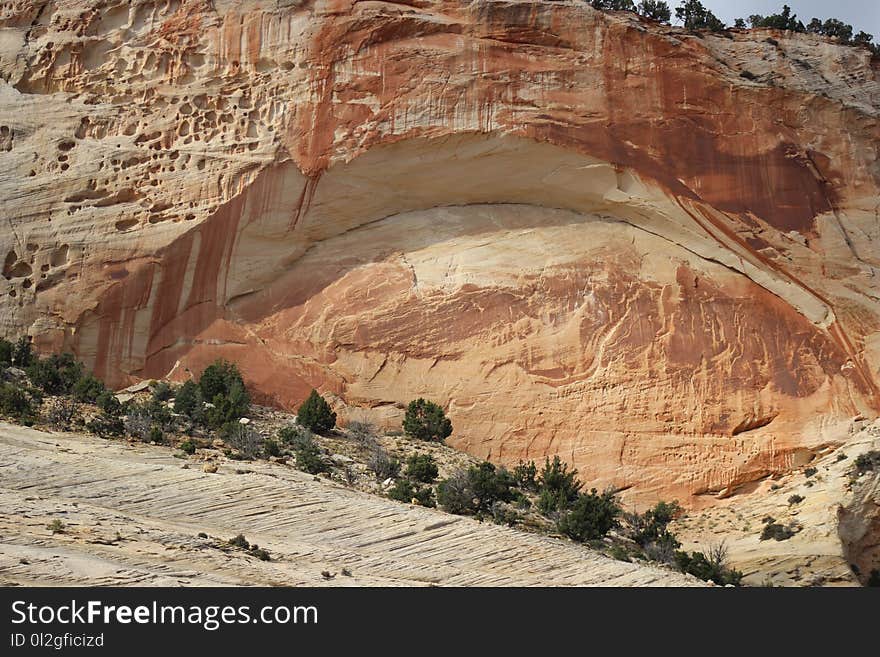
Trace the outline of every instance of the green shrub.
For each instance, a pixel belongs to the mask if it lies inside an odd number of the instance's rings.
[[[537,491],[538,487],[537,478],[537,467],[534,461],[531,461],[527,464],[520,460],[518,465],[513,468],[513,476],[516,483],[516,486],[524,490],[533,491]]]
[[[218,428],[228,423],[237,421],[246,414],[250,406],[250,397],[242,383],[232,382],[228,394],[216,394],[211,401],[211,407],[207,408],[204,415],[206,423],[211,427]]]
[[[315,432],[320,433],[330,431],[335,425],[337,416],[323,397],[313,388],[308,398],[300,405],[297,414],[297,420],[299,424]]]
[[[869,452],[861,454],[855,460],[854,465],[856,474],[863,474],[874,470],[880,466],[880,451],[869,451]]]
[[[189,455],[194,454],[196,450],[196,446],[194,442],[190,439],[186,439],[179,444],[178,447],[181,451]]]
[[[233,387],[237,384],[245,388],[243,379],[236,365],[223,359],[218,359],[203,371],[198,382],[203,398],[207,400],[213,400],[217,395],[228,396]]]
[[[204,408],[203,397],[201,389],[194,381],[188,380],[182,384],[175,394],[173,410],[177,414],[186,416],[195,421],[201,421],[203,418]]]
[[[809,467],[804,470],[804,475],[808,478],[813,477],[816,473],[817,475],[817,469],[814,467]]]
[[[163,444],[165,441],[165,437],[163,432],[159,427],[154,425],[151,429],[147,437],[146,441],[158,444]]]
[[[64,524],[61,520],[56,518],[51,521],[46,527],[54,534],[59,533],[64,533]]]
[[[416,483],[407,479],[399,479],[389,491],[388,495],[392,499],[410,504],[414,500],[421,506],[429,507],[433,508],[436,505],[432,488],[429,486],[420,486]]]
[[[7,367],[12,364],[12,360],[14,345],[6,339],[0,338],[0,367]]]
[[[43,359],[33,360],[26,370],[32,384],[48,394],[56,395],[67,394],[71,392],[74,386],[83,376],[83,366],[75,360],[72,354],[65,353],[60,355],[52,355]]]
[[[106,390],[98,396],[96,402],[97,406],[106,414],[116,417],[121,417],[125,409],[125,408],[113,392]]]
[[[468,477],[471,489],[474,494],[478,511],[489,511],[494,502],[511,502],[514,497],[512,489],[514,482],[513,477],[504,467],[496,468],[494,464],[486,461],[468,469]]]
[[[475,513],[477,509],[474,492],[471,487],[470,479],[466,470],[459,469],[446,479],[440,482],[437,488],[437,501],[447,512],[459,515],[465,515]]]
[[[698,0],[684,0],[675,10],[676,18],[684,23],[684,27],[689,30],[698,30],[723,31],[725,27],[724,23],[719,19]]]
[[[267,439],[264,443],[264,453],[266,457],[277,457],[281,456],[282,452],[281,448],[279,444],[276,440],[272,439]]]
[[[613,493],[609,492],[598,494],[595,488],[590,493],[580,494],[569,510],[560,517],[557,523],[557,528],[559,532],[574,540],[582,542],[602,538],[613,528],[617,525],[617,517],[621,514],[621,509]]]
[[[681,545],[676,536],[668,530],[668,524],[681,513],[681,508],[677,501],[669,503],[661,501],[652,508],[641,514],[625,514],[629,537],[640,546],[650,560],[664,562],[672,561],[675,552]]]
[[[407,468],[404,474],[415,481],[423,483],[431,483],[435,481],[439,473],[435,459],[429,454],[414,454],[407,461]]]
[[[99,415],[87,422],[86,426],[89,431],[102,438],[108,438],[121,436],[125,430],[124,420],[118,415],[113,415],[103,412]]]
[[[450,420],[446,417],[442,407],[432,402],[420,398],[408,404],[403,422],[403,429],[407,436],[416,439],[441,442],[452,433],[452,425]]]
[[[675,552],[675,563],[680,571],[694,576],[705,581],[711,581],[722,586],[732,585],[739,586],[743,576],[741,572],[729,568],[727,564],[727,550],[724,543],[710,548],[708,554],[701,552]]]
[[[73,387],[71,392],[73,397],[78,401],[86,403],[96,403],[98,399],[106,390],[104,383],[91,374],[85,374],[77,380]]]
[[[375,433],[375,429],[373,425],[367,422],[353,421],[348,423],[347,428],[351,437],[364,444],[374,438]]]
[[[642,0],[638,6],[638,13],[647,18],[666,24],[670,23],[671,17],[671,11],[668,4],[661,0]]]
[[[125,408],[111,391],[106,390],[97,397],[97,405],[101,410],[101,414],[87,423],[87,429],[91,432],[103,438],[108,438],[120,436],[124,433],[125,427],[124,422],[122,418]]]
[[[36,359],[29,336],[22,336],[15,344],[12,353],[12,363],[16,368],[27,369]]]
[[[172,399],[174,395],[174,390],[171,385],[164,381],[160,381],[152,390],[152,395],[153,399],[159,402],[166,402]]]
[[[516,525],[520,520],[519,514],[507,504],[503,502],[496,501],[490,508],[492,519],[495,524],[504,525],[512,527]]]
[[[313,434],[309,429],[296,425],[288,425],[281,428],[277,434],[278,439],[284,444],[292,448],[296,448],[305,442],[313,441]]]
[[[18,421],[32,420],[35,414],[34,405],[30,397],[19,386],[3,382],[0,382],[0,414],[14,419]]]
[[[300,439],[294,446],[294,453],[296,460],[296,467],[300,470],[312,474],[316,474],[330,471],[322,450],[310,435]]]
[[[209,400],[212,406],[206,410],[204,419],[207,424],[214,428],[219,428],[230,422],[237,420],[246,414],[250,406],[250,397],[240,373],[235,365],[221,359],[206,368],[198,381],[202,399]]]
[[[438,485],[437,493],[438,501],[448,512],[462,515],[489,512],[495,502],[511,502],[515,497],[513,488],[514,478],[505,468],[497,468],[489,462],[484,462],[464,470],[459,470]]]
[[[578,471],[574,469],[569,471],[567,465],[556,455],[551,462],[548,457],[538,479],[538,489],[539,493],[538,508],[542,514],[547,515],[569,508],[578,498],[579,492],[583,485],[577,478]]]
[[[792,506],[800,503],[805,499],[802,495],[794,494],[788,498],[788,502],[789,506]]]

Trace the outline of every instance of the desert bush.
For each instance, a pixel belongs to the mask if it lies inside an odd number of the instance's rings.
[[[403,429],[407,436],[416,439],[441,442],[452,433],[452,425],[450,420],[446,417],[442,407],[432,402],[420,398],[408,404],[403,422]]]
[[[642,0],[639,4],[637,10],[639,14],[653,20],[666,24],[670,23],[671,17],[671,11],[669,5],[665,2],[661,0]]]
[[[789,506],[792,506],[800,503],[805,499],[802,495],[794,494],[788,498],[788,502]]]
[[[376,475],[377,480],[382,481],[391,478],[395,478],[399,476],[401,468],[401,464],[399,460],[389,455],[387,451],[380,446],[377,445],[373,450],[367,460],[367,468]]]
[[[817,474],[817,470],[816,468],[811,466],[812,467],[807,467],[804,471],[804,475],[808,478],[812,477]]]
[[[474,493],[467,470],[459,469],[452,474],[446,479],[440,482],[437,488],[437,500],[441,507],[448,512],[459,515],[473,514],[477,509]]]
[[[790,526],[786,526],[775,522],[770,522],[765,525],[760,536],[761,541],[773,539],[773,540],[780,541],[786,540],[794,536],[795,532]]]
[[[188,380],[182,384],[175,394],[173,409],[175,413],[188,417],[194,421],[200,422],[203,420],[204,408],[204,401],[201,389],[194,381]]]
[[[14,345],[12,352],[11,364],[20,369],[27,369],[36,360],[36,356],[34,352],[30,338],[26,336],[22,336]]]
[[[698,30],[723,31],[725,27],[724,23],[719,19],[698,0],[684,0],[675,10],[676,18],[684,23],[685,28],[691,30]]]
[[[537,467],[534,461],[531,461],[527,464],[521,461],[514,468],[512,472],[515,481],[515,485],[519,488],[533,492],[538,490],[537,475]]]
[[[231,384],[228,394],[216,394],[211,401],[211,406],[205,409],[204,420],[209,427],[217,428],[231,422],[235,422],[246,414],[250,406],[250,397],[242,383],[235,381]]]
[[[680,547],[680,543],[675,535],[668,530],[668,524],[681,513],[681,508],[677,501],[669,503],[662,501],[642,514],[624,514],[628,536],[641,547],[649,560],[668,563],[672,561],[676,550]]]
[[[410,503],[414,500],[421,506],[430,507],[436,506],[433,491],[430,486],[420,486],[419,484],[408,479],[398,479],[388,493],[390,498],[401,502]]]
[[[458,470],[438,485],[437,493],[438,501],[447,511],[460,515],[490,512],[493,504],[497,502],[511,502],[514,498],[513,477],[505,468],[497,468],[489,462],[484,462],[464,470]]]
[[[75,360],[72,354],[65,353],[58,355],[54,354],[46,358],[33,360],[27,368],[27,374],[32,384],[48,394],[59,395],[70,393],[76,383],[83,375],[83,366]]]
[[[235,385],[245,388],[243,379],[236,365],[223,359],[218,359],[203,371],[198,382],[203,398],[207,400],[213,400],[217,395],[228,396]]]
[[[171,400],[175,393],[174,388],[165,381],[161,381],[155,385],[152,390],[152,397],[155,401],[164,402]]]
[[[414,454],[408,458],[405,475],[415,481],[423,483],[431,483],[435,481],[439,473],[436,461],[430,454]]]
[[[69,430],[78,422],[82,421],[80,414],[80,405],[75,399],[68,397],[61,397],[54,400],[46,414],[46,418],[49,424],[54,428],[60,430]]]
[[[856,474],[863,474],[867,472],[873,471],[880,466],[880,451],[870,451],[859,455],[855,460],[854,465]]]
[[[514,498],[512,487],[514,483],[513,476],[503,467],[498,468],[487,460],[475,466],[471,466],[468,470],[468,476],[478,511],[488,512],[495,502],[510,502]]]
[[[727,564],[727,549],[724,543],[710,547],[707,553],[701,552],[676,552],[675,561],[678,569],[706,581],[710,581],[723,586],[730,585],[739,586],[743,576],[741,572],[729,568]]]
[[[61,520],[56,518],[51,521],[46,527],[54,534],[59,533],[63,533],[65,528],[64,524]]]
[[[123,405],[111,391],[106,390],[98,396],[96,402],[97,406],[105,413],[114,417],[121,417],[125,409]]]
[[[108,438],[120,436],[124,433],[125,427],[123,416],[125,409],[112,392],[106,390],[97,398],[97,406],[101,409],[101,413],[88,422],[86,426],[89,431],[103,438]]]
[[[574,469],[569,472],[568,465],[557,456],[553,458],[552,463],[548,457],[537,481],[539,495],[538,508],[541,513],[546,515],[566,509],[578,499],[578,494],[583,485],[577,478],[578,471]]]
[[[2,382],[0,382],[0,414],[19,421],[33,420],[35,413],[34,404],[32,398],[18,385]]]
[[[307,428],[294,424],[283,426],[277,433],[277,438],[283,444],[293,448],[297,447],[305,442],[314,440],[314,434]]]
[[[206,409],[204,420],[210,427],[219,428],[229,422],[237,420],[246,414],[250,406],[250,397],[240,373],[235,365],[221,359],[216,361],[205,369],[199,380],[199,386],[203,400],[210,401],[213,407]]]
[[[520,517],[518,513],[506,503],[499,501],[495,501],[490,508],[490,513],[495,524],[504,525],[512,527],[516,525],[520,521]]]
[[[179,444],[178,447],[181,451],[189,455],[194,454],[197,448],[194,442],[190,439],[186,439]]]
[[[129,404],[124,419],[125,428],[129,435],[148,442],[150,438],[150,433],[154,426],[163,432],[170,430],[173,426],[173,419],[167,407],[163,403],[152,400]]]
[[[72,388],[71,393],[75,400],[85,403],[96,403],[98,399],[106,390],[105,386],[102,381],[91,374],[83,374],[75,383]]]
[[[337,415],[332,410],[328,402],[313,388],[308,398],[300,405],[297,414],[297,420],[299,424],[315,432],[320,433],[329,431],[335,426]]]
[[[247,459],[255,459],[263,453],[262,439],[258,432],[248,424],[242,424],[236,421],[230,421],[223,426],[222,431],[222,438],[226,444],[236,450],[243,457]]]
[[[376,432],[374,426],[370,423],[357,421],[353,421],[348,424],[349,435],[356,440],[363,443],[368,442],[374,438]]]
[[[9,341],[0,337],[0,367],[7,367],[11,365],[14,345]]]
[[[282,452],[280,444],[275,440],[270,438],[265,440],[263,445],[264,453],[267,458],[272,457],[277,457],[281,456]]]
[[[598,494],[595,488],[588,494],[579,494],[569,511],[563,513],[557,522],[557,528],[559,532],[574,540],[582,542],[602,538],[613,528],[617,525],[617,517],[621,514],[621,509],[613,493],[609,492]]]
[[[150,442],[158,444],[164,444],[165,438],[163,431],[157,426],[155,425],[151,427],[145,442]]]
[[[329,472],[329,465],[326,460],[323,451],[311,435],[312,434],[304,434],[292,444],[293,448],[293,452],[296,459],[296,467],[300,470],[312,474],[317,474],[323,472]]]

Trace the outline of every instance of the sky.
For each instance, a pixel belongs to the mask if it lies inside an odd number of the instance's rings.
[[[737,1],[711,0],[701,0],[704,5],[727,24],[731,25],[736,17],[746,18],[752,14],[766,15],[780,12],[783,4],[788,4],[801,21],[807,24],[811,18],[816,17],[823,19],[833,17],[852,25],[856,33],[863,30],[875,36],[874,42],[880,42],[880,0],[835,0],[831,3],[827,0],[743,0]],[[678,0],[667,1],[672,8],[679,4]]]

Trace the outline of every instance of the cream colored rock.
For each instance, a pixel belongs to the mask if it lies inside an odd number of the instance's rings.
[[[507,464],[560,453],[593,485],[619,487],[634,502],[676,497],[688,505],[771,474],[790,471],[837,438],[851,416],[877,416],[880,348],[877,230],[880,87],[870,53],[809,36],[756,32],[697,36],[621,13],[598,13],[582,2],[428,0],[417,5],[326,0],[304,3],[123,0],[19,0],[0,12],[0,213],[9,228],[0,233],[0,331],[10,336],[28,331],[43,350],[70,348],[101,376],[119,387],[149,378],[189,379],[219,356],[237,361],[257,399],[292,409],[316,386],[344,416],[365,410],[377,424],[398,424],[406,401],[422,395],[444,404],[456,428],[450,444]]]
[[[0,485],[0,585],[279,586],[587,586],[700,586],[702,582],[667,569],[612,560],[575,543],[519,531],[360,493],[279,465],[254,462],[246,478],[224,470],[209,478],[192,469],[182,470],[170,450],[109,442],[90,436],[64,435],[66,451],[55,448],[58,436],[0,423],[0,449],[7,467]],[[218,546],[240,533],[270,552],[272,561],[261,561],[240,553],[221,551]],[[45,525],[60,512],[65,516],[65,533],[50,535]],[[321,571],[339,572],[345,569],[352,574],[324,582]],[[96,468],[103,476],[95,481]]]

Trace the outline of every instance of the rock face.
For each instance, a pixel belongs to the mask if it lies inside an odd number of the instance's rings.
[[[29,332],[43,349],[71,348],[101,376],[120,386],[145,377],[186,378],[219,356],[235,360],[259,398],[289,408],[314,387],[331,395],[343,419],[352,407],[369,408],[377,421],[399,422],[402,404],[420,395],[444,403],[456,429],[450,444],[506,463],[558,453],[579,467],[585,481],[628,489],[635,499],[677,497],[687,503],[799,465],[836,438],[853,415],[877,416],[880,315],[876,239],[880,238],[879,69],[867,50],[836,46],[817,37],[760,31],[701,36],[643,21],[631,13],[598,13],[581,2],[420,0],[416,2],[169,0],[16,0],[0,9],[0,176],[2,333]]]

